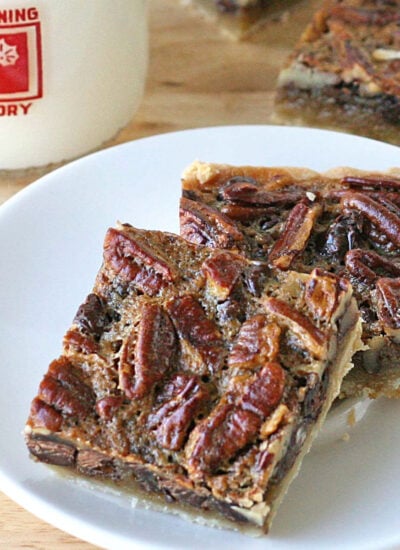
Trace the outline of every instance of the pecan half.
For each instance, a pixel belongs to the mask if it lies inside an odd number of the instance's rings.
[[[284,394],[286,375],[284,370],[279,363],[273,362],[267,362],[259,371],[248,377],[237,377],[233,379],[230,385],[229,391],[237,394],[236,405],[245,410],[253,412],[260,416],[263,419],[270,415],[280,402]]]
[[[157,441],[163,447],[170,450],[177,451],[181,449],[186,440],[188,432],[196,414],[208,399],[209,393],[206,388],[202,385],[198,377],[189,375],[184,373],[178,373],[165,385],[158,399],[162,401],[162,405],[148,416],[148,425],[149,429],[154,430]]]
[[[243,271],[245,264],[244,259],[228,252],[217,252],[202,263],[201,270],[206,276],[209,291],[221,301],[226,300]]]
[[[262,422],[261,418],[255,413],[238,408],[232,403],[221,402],[208,417],[199,423],[192,432],[185,450],[187,458],[189,475],[195,478],[202,477],[204,473],[211,473],[217,470],[223,463],[231,458],[255,437],[259,430]]]
[[[327,339],[324,333],[312,323],[310,319],[301,313],[291,307],[284,301],[274,298],[267,298],[264,302],[267,309],[290,330],[295,334],[297,338],[301,341],[308,351],[312,353],[316,358],[321,359],[325,352]]]
[[[91,292],[87,297],[84,303],[79,308],[74,318],[73,323],[78,326],[81,332],[87,336],[91,336],[95,339],[100,338],[108,321],[106,303],[101,297]]]
[[[106,234],[104,245],[104,257],[105,263],[111,267],[116,274],[125,280],[134,282],[139,289],[151,295],[156,294],[160,289],[177,280],[179,276],[177,269],[164,258],[158,250],[155,250],[136,235],[134,237],[112,228]]]
[[[387,189],[400,189],[400,180],[394,178],[372,177],[346,176],[341,181],[342,184],[352,187],[360,188],[364,190],[371,189],[381,190],[382,188]]]
[[[398,246],[391,241],[380,229],[370,222],[368,220],[365,226],[365,232],[368,236],[369,241],[376,249],[381,250],[385,254],[398,253]],[[372,198],[384,206],[394,215],[400,219],[400,209],[398,204],[389,199],[389,195],[393,196],[393,193],[381,193],[377,196]],[[398,192],[398,199],[400,199],[400,195]]]
[[[385,206],[374,200],[372,198],[360,193],[353,193],[349,192],[344,195],[341,201],[342,207],[346,210],[356,210],[360,212],[379,230],[394,244],[399,247],[400,245],[400,218],[392,212]]]
[[[304,191],[289,191],[282,193],[280,192],[266,191],[252,178],[246,178],[238,176],[230,179],[221,189],[218,195],[218,199],[235,203],[250,205],[259,205],[278,206],[295,204],[304,197]]]
[[[376,253],[376,252],[358,249],[355,249],[348,252],[345,257],[345,264],[348,271],[352,276],[361,281],[370,285],[374,284],[378,277],[383,275],[386,276],[400,277],[400,266]]]
[[[41,399],[36,397],[32,402],[30,412],[30,417],[28,423],[31,426],[35,428],[45,428],[53,432],[57,432],[61,427],[63,418],[60,412],[57,411],[54,407],[47,404]]]
[[[188,363],[189,368],[196,371],[200,374],[216,373],[222,368],[223,362],[224,350],[222,337],[215,323],[208,318],[204,310],[198,301],[192,295],[184,295],[172,299],[166,306],[179,336],[182,340],[182,346],[187,348],[189,358]]]
[[[233,221],[216,209],[204,204],[182,197],[180,201],[180,220],[181,236],[190,242],[201,245],[206,245],[217,248],[227,249],[234,248],[243,244],[244,236]]]
[[[82,380],[79,370],[71,364],[67,358],[61,357],[50,364],[49,369],[42,381],[39,387],[38,397],[46,404],[53,407],[65,415],[84,418],[93,410],[95,398],[93,390]]]
[[[99,350],[98,342],[106,327],[111,319],[111,315],[108,315],[106,302],[101,297],[94,293],[90,293],[87,297],[85,301],[79,308],[74,318],[73,322],[74,326],[65,334],[63,342],[65,351],[73,350],[85,354],[96,354]]]
[[[369,194],[375,200],[383,205],[387,208],[398,217],[400,217],[400,209],[398,205],[390,199],[393,197],[393,193],[378,193],[376,198],[374,198],[373,194]],[[397,192],[396,195],[398,196]]]
[[[64,335],[63,343],[65,350],[69,351],[71,349],[80,353],[87,354],[94,354],[99,351],[99,347],[98,343],[91,338],[82,334],[76,330],[71,329]]]
[[[315,222],[322,212],[322,206],[318,203],[309,204],[309,201],[302,201],[293,208],[287,220],[282,234],[270,251],[268,259],[269,264],[281,270],[288,270],[293,262],[304,250],[311,235]]]
[[[231,219],[235,221],[245,222],[249,222],[263,218],[273,219],[274,221],[278,219],[276,215],[277,210],[275,206],[266,206],[262,207],[260,206],[240,205],[236,204],[226,203],[221,206],[221,212],[227,216]]]
[[[239,376],[232,380],[228,391],[209,416],[197,425],[190,436],[186,451],[186,455],[188,459],[189,473],[195,477],[200,477],[205,473],[214,472],[228,460],[232,460],[241,449],[256,437],[265,418],[270,415],[280,402],[283,396],[286,376],[284,371],[278,363],[269,362],[257,372],[249,376]]]
[[[400,205],[400,193],[398,192],[386,191],[365,191],[365,193],[373,199],[384,204],[385,204],[385,201],[389,201],[394,205],[396,205],[399,209]]]
[[[399,330],[400,328],[400,278],[393,279],[387,278],[379,278],[376,284],[377,298],[377,313],[380,320],[384,326],[390,329]]]
[[[236,340],[228,357],[228,363],[229,367],[252,368],[262,365],[267,361],[274,361],[279,353],[281,329],[276,323],[271,323],[263,314],[258,314],[244,322],[241,327]]]
[[[176,334],[172,323],[166,311],[160,306],[156,304],[146,304],[143,308],[137,334],[133,332],[123,344],[121,350],[121,356],[119,366],[119,385],[129,399],[141,398],[150,392],[153,386],[157,381],[162,379],[166,371],[171,367],[177,345]]]

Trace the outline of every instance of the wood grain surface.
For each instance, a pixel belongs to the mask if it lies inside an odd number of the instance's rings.
[[[265,124],[270,122],[276,78],[280,67],[302,30],[314,8],[320,4],[320,0],[298,0],[280,21],[270,21],[248,41],[234,42],[218,31],[216,25],[200,16],[194,9],[178,0],[149,0],[150,30],[150,63],[145,95],[139,111],[132,122],[107,146],[146,136],[189,128],[221,125],[244,124]],[[87,550],[94,547],[42,522],[0,493],[0,549],[24,548],[46,550],[62,549]],[[0,204],[44,174],[56,167],[52,166],[23,172],[0,172]]]

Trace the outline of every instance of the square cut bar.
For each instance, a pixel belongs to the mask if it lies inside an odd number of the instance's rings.
[[[301,168],[241,167],[195,162],[183,174],[183,194],[180,211],[181,233],[189,242],[239,251],[250,259],[259,261],[278,271],[294,270],[308,273],[317,267],[347,278],[352,284],[363,320],[363,341],[368,348],[359,352],[354,359],[355,367],[344,380],[341,396],[400,397],[400,169],[394,169],[385,173],[370,173],[348,168],[334,169],[324,174]]]
[[[25,432],[29,452],[40,461],[73,469],[83,475],[106,479],[146,495],[154,494],[153,504],[167,501],[166,510],[187,514],[190,509],[192,517],[248,531],[267,532],[275,511],[337,394],[353,354],[361,344],[361,319],[348,281],[316,269],[310,274],[282,273],[271,274],[235,252],[192,245],[180,237],[162,232],[139,230],[125,223],[107,231],[104,246],[104,260],[91,293],[80,307],[64,338],[62,355],[51,363],[33,400]]]
[[[400,145],[400,0],[328,0],[316,13],[279,75],[276,102],[275,122],[332,128],[363,135]]]

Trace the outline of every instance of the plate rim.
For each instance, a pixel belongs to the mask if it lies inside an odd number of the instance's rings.
[[[7,199],[0,207],[0,226],[4,217],[15,208],[23,201],[34,195],[43,187],[45,191],[53,179],[57,179],[61,173],[61,178],[68,177],[68,172],[74,172],[83,163],[93,163],[98,159],[129,151],[132,146],[139,143],[146,143],[156,140],[168,140],[172,137],[183,136],[194,133],[198,134],[219,131],[242,129],[250,130],[255,129],[259,131],[265,129],[301,133],[310,133],[315,135],[334,134],[340,139],[347,139],[367,142],[400,152],[400,147],[359,136],[315,128],[268,125],[246,125],[229,125],[204,127],[180,130],[147,136],[125,142],[91,153],[67,163],[43,175]],[[106,528],[100,533],[97,528],[95,532],[91,533],[91,528],[83,521],[63,510],[54,509],[50,521],[47,509],[49,505],[45,499],[27,490],[19,483],[7,477],[0,466],[0,488],[6,495],[28,511],[41,519],[70,534],[94,544],[100,545],[104,542],[106,535],[110,538],[110,533]],[[70,517],[78,527],[74,528],[64,526],[65,516]],[[135,541],[122,537],[117,544],[129,544],[131,548]],[[146,542],[146,548],[159,548]],[[400,532],[394,543],[400,543]],[[31,506],[26,506],[26,495]],[[43,507],[43,511],[37,508],[39,504]],[[111,538],[116,537],[112,533]]]

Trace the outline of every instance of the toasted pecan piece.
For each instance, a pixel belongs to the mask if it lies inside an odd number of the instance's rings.
[[[267,316],[261,314],[257,314],[249,319],[242,325],[228,358],[228,363],[230,367],[253,368],[262,364],[266,361],[274,361],[279,353],[281,329],[276,323],[271,323]]]
[[[311,235],[316,220],[322,212],[322,208],[319,203],[313,204],[309,204],[306,202],[301,202],[294,207],[287,219],[285,227],[282,234],[269,253],[268,262],[278,269],[286,270],[290,268],[293,262],[304,250]]]
[[[133,282],[140,290],[150,293],[155,294],[162,288],[176,280],[178,273],[175,267],[166,259],[161,251],[156,248],[151,249],[142,238],[142,235],[133,235],[126,231],[125,232],[118,229],[111,228],[106,235],[104,249],[104,259],[107,265],[114,271],[116,275],[129,282]]]
[[[212,374],[218,371],[222,368],[223,356],[224,351],[222,335],[214,321],[208,318],[200,303],[191,295],[177,296],[167,304],[167,308],[182,343],[186,350],[189,362],[191,359],[191,368],[202,374]]]
[[[231,253],[218,251],[210,257],[203,263],[201,268],[206,277],[209,291],[213,294],[220,300],[226,300],[231,293],[234,287],[243,271],[243,260],[242,258]]]
[[[195,244],[206,245],[210,245],[220,248],[234,248],[243,241],[243,236],[232,221],[223,214],[207,206],[192,200],[182,197],[180,204],[180,215],[182,231],[182,235]]]
[[[378,308],[377,312],[380,320],[387,328],[390,334],[398,336],[400,335],[400,278],[393,279],[380,277],[377,281],[376,286],[377,292]]]
[[[267,298],[264,303],[268,311],[286,325],[306,346],[317,359],[323,356],[327,342],[327,337],[308,317],[297,311],[281,300],[274,298]]]
[[[177,345],[177,341],[174,327],[166,311],[159,305],[150,303],[143,307],[138,328],[127,338],[122,347],[119,365],[119,386],[129,398],[142,397],[150,391],[155,383],[163,378],[172,365]]]
[[[209,393],[197,376],[189,375],[182,373],[177,373],[166,385],[161,392],[158,400],[162,403],[154,412],[153,410],[149,416],[147,424],[149,428],[156,431],[156,438],[160,445],[165,448],[176,451],[180,450],[183,446],[194,417],[201,407],[209,398]]]
[[[365,216],[379,231],[385,235],[398,247],[400,247],[400,220],[398,216],[390,211],[387,207],[360,193],[347,193],[342,199],[342,206],[344,210],[356,210]]]

